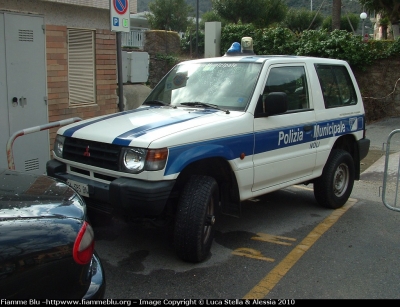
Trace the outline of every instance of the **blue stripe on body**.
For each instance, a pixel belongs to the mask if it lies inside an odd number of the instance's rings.
[[[252,154],[253,150],[254,138],[253,133],[212,140],[178,146],[169,148],[169,155],[167,164],[165,170],[165,175],[169,175],[180,172],[185,167],[189,164],[197,160],[212,157],[220,157],[229,160],[239,158],[241,153],[245,153],[247,156]]]
[[[150,131],[154,131],[155,129],[159,129],[168,126],[184,122],[206,115],[217,112],[216,110],[206,110],[202,111],[197,111],[188,113],[182,116],[174,117],[161,121],[159,121],[149,124],[141,126],[126,132],[118,136],[113,140],[112,144],[124,146],[128,146],[134,138],[140,137]]]
[[[135,113],[143,111],[148,110],[151,108],[161,108],[157,106],[158,107],[152,107],[142,108],[121,112],[112,114],[108,116],[101,118],[95,118],[94,120],[84,123],[75,126],[64,131],[63,136],[71,137],[77,130],[84,128],[92,124],[106,120],[112,118],[125,115],[126,114]]]
[[[318,140],[332,137],[333,136],[338,136],[350,133],[359,131],[364,129],[364,121],[365,116],[352,116],[354,117],[343,118],[335,120],[329,120],[317,123],[314,127],[313,133],[314,137]]]
[[[257,154],[269,151],[287,147],[311,142],[336,136],[339,136],[362,130],[364,129],[364,116],[353,116],[355,117],[342,118],[334,120],[328,120],[308,125],[312,125],[314,127],[309,131],[304,131],[303,127],[308,124],[303,124],[294,126],[284,127],[277,129],[261,131],[255,133],[255,147],[254,154]]]
[[[287,147],[300,144],[306,143],[314,141],[313,134],[313,129],[307,132],[303,132],[303,124],[301,127],[297,126],[288,127],[284,127],[277,129],[255,132],[255,141],[254,154],[259,154],[265,152]]]
[[[227,160],[232,160],[240,157],[241,152],[247,155],[258,154],[287,147],[301,144],[310,143],[314,141],[359,131],[364,129],[364,116],[353,116],[355,117],[344,118],[319,122],[314,124],[310,123],[313,127],[310,131],[305,132],[302,128],[308,124],[285,127],[279,129],[267,130],[238,136],[234,136],[179,146],[170,148],[168,161],[165,170],[165,175],[169,175],[181,172],[188,164],[201,159],[212,157],[221,157]],[[298,135],[303,131],[301,139]]]

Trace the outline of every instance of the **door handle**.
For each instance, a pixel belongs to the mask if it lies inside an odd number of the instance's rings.
[[[21,107],[23,107],[27,105],[27,101],[26,97],[23,97],[23,96],[18,99],[17,97],[13,97],[12,99],[12,103],[13,107],[17,107],[18,105],[18,101]]]
[[[306,125],[308,126],[303,126],[303,130],[307,132],[308,131],[309,131],[313,129],[313,126],[311,125]]]
[[[23,96],[19,99],[20,103],[20,106],[23,107],[27,105],[27,101],[26,97],[23,97]]]

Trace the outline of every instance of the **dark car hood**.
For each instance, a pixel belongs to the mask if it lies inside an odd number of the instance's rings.
[[[71,218],[84,219],[86,212],[84,204],[80,197],[64,183],[56,179],[42,175],[36,175],[24,173],[23,174],[10,170],[0,169],[0,222],[5,219],[19,219],[47,217],[57,218]]]

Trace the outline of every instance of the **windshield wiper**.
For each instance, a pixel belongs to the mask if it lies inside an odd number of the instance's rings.
[[[179,104],[189,106],[201,106],[216,109],[223,111],[227,114],[231,114],[230,113],[228,109],[223,109],[216,105],[202,102],[184,102]]]
[[[152,105],[163,106],[167,106],[171,107],[176,108],[176,106],[171,106],[171,105],[166,103],[162,101],[156,100],[148,100],[150,101],[146,101],[142,104],[145,105]]]

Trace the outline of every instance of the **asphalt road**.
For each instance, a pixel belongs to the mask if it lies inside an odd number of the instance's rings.
[[[386,207],[381,199],[384,191],[388,202],[393,205],[397,191],[394,178],[397,173],[400,147],[400,132],[390,140],[390,159],[386,162],[386,152],[376,156],[375,161],[366,167],[360,181],[356,182],[350,199],[342,209],[330,210],[318,206],[314,198],[311,186],[295,186],[243,203],[241,218],[223,217],[218,226],[216,238],[211,250],[211,257],[199,264],[186,263],[177,258],[173,250],[170,228],[160,229],[130,225],[115,217],[110,226],[95,227],[96,248],[105,267],[107,284],[106,298],[181,298],[209,299],[214,298],[334,299],[399,299],[400,269],[398,263],[400,252],[400,213]],[[390,132],[400,126],[400,118],[390,118],[367,126],[367,135],[371,140],[371,149],[377,152],[381,150]],[[385,191],[382,186],[384,177],[386,181]]]

